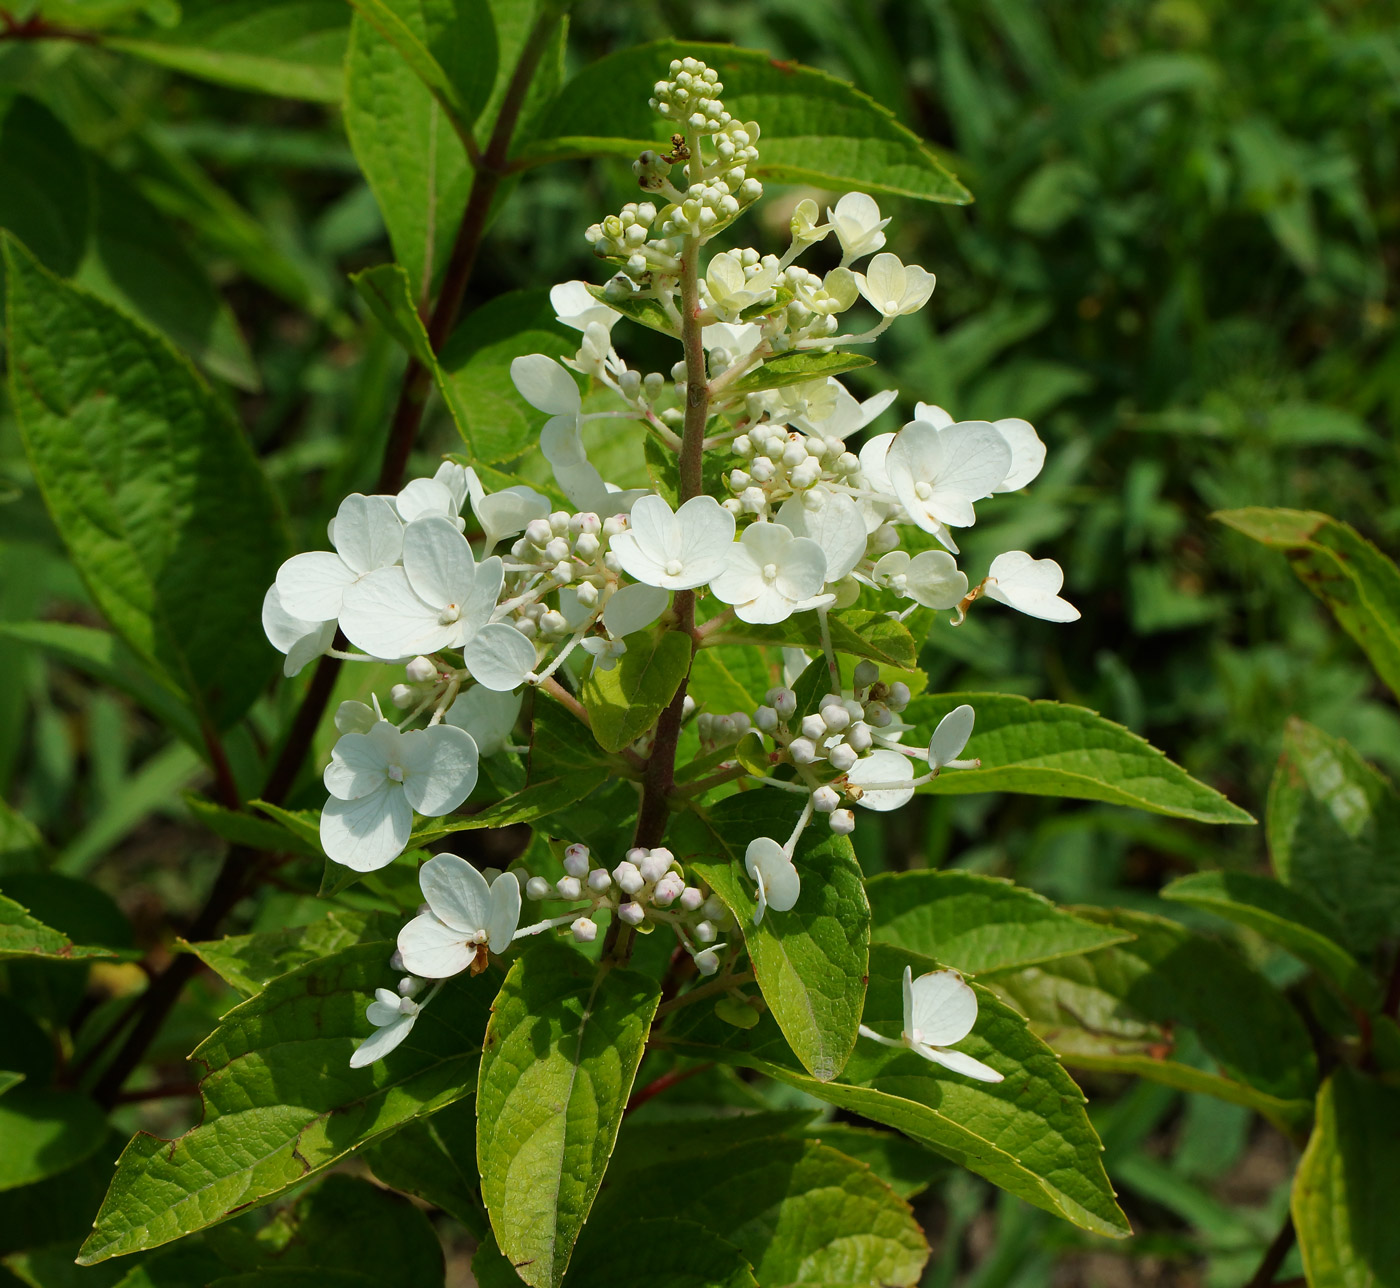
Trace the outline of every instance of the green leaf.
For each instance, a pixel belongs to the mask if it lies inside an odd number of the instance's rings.
[[[484,0],[350,0],[360,15],[389,43],[447,113],[448,119],[460,134],[467,134],[490,95],[497,77],[498,53],[495,28],[490,9]]]
[[[71,960],[120,957],[120,953],[106,947],[76,945],[66,934],[45,924],[30,914],[26,908],[11,898],[0,895],[0,960],[44,958]]]
[[[824,379],[874,364],[874,360],[864,355],[829,351],[795,351],[768,358],[760,368],[742,377],[728,389],[727,394],[739,395]]]
[[[600,154],[631,160],[642,149],[655,147],[667,134],[666,126],[647,107],[653,86],[673,58],[699,57],[717,70],[724,86],[724,106],[739,120],[757,119],[762,127],[759,161],[748,169],[756,177],[837,189],[851,188],[961,204],[971,197],[917,136],[898,123],[887,110],[846,83],[817,70],[772,59],[767,53],[724,45],[663,40],[622,51],[594,62],[565,86],[537,127],[538,139],[522,151],[522,158],[535,161]]]
[[[973,706],[977,721],[966,755],[981,759],[981,769],[945,772],[918,790],[922,792],[960,795],[986,791],[1005,791],[1096,800],[1209,823],[1249,823],[1255,820],[1215,790],[1199,782],[1139,736],[1085,708],[1005,694],[963,693],[916,697],[901,717],[916,728],[904,738],[907,745],[926,744],[941,717],[963,702]]]
[[[183,949],[193,953],[225,981],[248,998],[256,995],[273,979],[358,944],[393,939],[402,919],[385,913],[335,909],[319,921],[306,925],[194,943],[178,941]]]
[[[431,370],[437,363],[422,319],[415,306],[409,276],[400,263],[381,264],[349,276],[351,281],[378,321],[410,356]]]
[[[110,1180],[114,1163],[123,1145],[123,1135],[109,1128],[96,1149],[76,1164],[41,1181],[15,1189],[0,1191],[0,1256],[7,1260],[22,1250],[57,1244],[70,1244],[67,1259],[71,1266],[72,1250],[90,1229],[92,1217]]]
[[[0,1096],[24,1081],[26,1074],[22,1072],[18,1072],[7,1070],[0,1070]]]
[[[514,358],[538,352],[554,358],[576,352],[579,335],[558,323],[546,291],[521,291],[502,294],[470,313],[451,334],[439,357],[438,388],[468,448],[472,464],[492,464],[510,460],[535,447],[547,416],[523,402],[510,379],[510,365]]]
[[[1209,871],[1187,875],[1169,884],[1161,892],[1163,898],[1187,903],[1257,931],[1321,972],[1363,1008],[1377,1009],[1381,993],[1374,977],[1339,942],[1346,936],[1342,927],[1324,907],[1305,894],[1268,877],[1242,872]]]
[[[769,908],[762,922],[754,927],[755,899],[743,858],[749,841],[764,834],[785,843],[798,812],[773,803],[768,792],[756,791],[730,797],[703,813],[682,817],[670,839],[686,869],[699,874],[735,915],[767,1006],[801,1063],[816,1079],[826,1082],[841,1072],[854,1048],[865,997],[870,916],[860,872],[850,841],[815,823],[803,834],[793,859],[803,880],[796,907],[784,913]]]
[[[603,287],[589,284],[587,289],[594,298],[640,325],[674,338],[679,338],[679,329],[660,301],[652,297],[629,296],[614,300],[610,298]]]
[[[71,1168],[97,1150],[107,1136],[106,1114],[86,1095],[69,1091],[21,1088],[0,1098],[0,1139],[5,1145],[0,1151],[0,1192],[31,1184]]]
[[[362,14],[354,15],[345,62],[344,126],[357,162],[376,198],[397,261],[405,273],[412,307],[427,306],[434,283],[445,264],[468,197],[472,175],[465,147],[445,110],[392,43]],[[393,6],[422,35],[422,16],[417,5],[406,0]]]
[[[188,744],[203,753],[204,745],[198,724],[184,701],[167,686],[149,674],[140,660],[120,639],[109,631],[68,622],[33,621],[0,623],[0,637],[16,640],[42,649],[56,660],[128,695]]]
[[[681,1053],[751,1067],[839,1107],[894,1128],[1032,1204],[1094,1232],[1120,1238],[1130,1232],[1100,1161],[1101,1146],[1085,1112],[1083,1096],[1048,1046],[1028,1030],[1024,1019],[975,982],[980,1008],[975,1030],[957,1048],[1003,1072],[1003,1083],[980,1083],[942,1069],[913,1052],[860,1041],[840,1078],[826,1083],[810,1077],[797,1065],[775,1023],[768,1017],[748,1033],[728,1028],[709,1016],[685,1017],[665,1041]],[[919,975],[937,967],[935,962],[891,945],[872,944],[864,1023],[891,1036],[903,1028],[902,973],[907,964]]]
[[[312,847],[304,837],[274,822],[245,812],[228,809],[192,792],[187,792],[182,799],[196,821],[221,838],[252,849],[276,854],[287,852],[321,856],[320,845]]]
[[[480,1240],[486,1233],[488,1225],[479,1195],[480,1181],[476,1171],[474,1098],[466,1098],[403,1127],[367,1150],[364,1157],[377,1179],[399,1191],[415,1196],[452,1215]]]
[[[78,570],[112,626],[149,666],[194,699],[212,725],[226,728],[243,714],[273,669],[276,653],[247,624],[258,620],[263,595],[286,551],[282,519],[270,488],[232,413],[167,342],[89,295],[53,278],[11,239],[5,238],[10,399],[41,492]]]
[[[483,1196],[499,1246],[526,1283],[558,1286],[600,1185],[660,995],[657,983],[632,971],[601,968],[574,951],[549,941],[535,945],[513,964],[493,1008],[482,1057],[477,1098],[477,1153]]]
[[[72,275],[81,260],[88,240],[92,198],[86,178],[86,159],[68,131],[48,109],[30,97],[20,96],[13,101],[0,126],[0,227],[11,230],[46,267],[63,276]]]
[[[626,638],[627,650],[611,670],[596,669],[582,685],[581,694],[596,742],[608,752],[619,752],[649,730],[671,701],[688,673],[691,659],[691,640],[679,631],[663,631],[655,636],[640,631]]]
[[[292,836],[289,843],[313,853],[322,853],[319,836],[319,810],[289,810],[265,801],[255,799],[248,803],[276,822]]]
[[[1290,1132],[1306,1121],[1316,1080],[1316,1064],[1311,1041],[1294,1008],[1228,945],[1190,931],[1175,922],[1141,913],[1079,908],[1078,915],[1135,936],[1129,942],[996,977],[990,985],[1027,1015],[1036,1031],[1073,1067],[1128,1073],[1247,1105]],[[1200,1070],[1170,1057],[1175,1044],[1171,1031],[1180,1025],[1192,1029],[1217,1068]]]
[[[674,1208],[742,1251],[760,1284],[870,1285],[909,1288],[918,1283],[928,1254],[927,1244],[907,1205],[863,1165],[815,1141],[770,1136],[706,1154],[684,1167],[663,1164],[631,1173],[621,1183],[610,1184],[578,1249],[581,1263],[594,1239],[612,1238],[609,1232],[626,1227],[632,1214],[646,1210],[657,1194],[664,1193]]]
[[[806,1134],[837,1151],[864,1164],[901,1198],[908,1199],[926,1190],[931,1183],[946,1176],[949,1170],[946,1161],[905,1136],[864,1126],[834,1121],[816,1123],[806,1129]]]
[[[871,910],[871,938],[936,959],[957,970],[972,973],[1009,970],[1090,951],[1130,938],[1127,933],[1087,921],[1060,908],[1038,894],[1007,881],[958,870],[881,873],[866,883]]]
[[[1294,1179],[1291,1206],[1307,1281],[1314,1288],[1392,1288],[1400,1283],[1400,1223],[1395,1222],[1392,1197],[1400,1191],[1400,1091],[1372,1080],[1343,1064],[1324,1084],[1317,1102],[1317,1122]]]
[[[1290,719],[1285,728],[1282,753],[1270,786],[1266,823],[1272,863],[1283,881],[1327,908],[1342,923],[1344,943],[1355,952],[1365,953],[1400,930],[1400,798],[1392,784],[1345,743],[1300,720]]]
[[[1218,513],[1215,517],[1257,542],[1285,552],[1296,575],[1332,612],[1341,626],[1360,646],[1391,691],[1400,696],[1400,568],[1350,526],[1323,513],[1256,507]]]
[[[534,783],[519,792],[485,808],[473,815],[430,820],[413,833],[410,844],[422,846],[462,831],[505,827],[523,823],[533,823],[565,809],[588,795],[613,775],[608,765],[595,764],[586,766],[574,772]]]
[[[490,997],[489,981],[455,977],[423,1012],[407,1040],[380,1063],[361,1069],[349,1068],[349,1055],[372,1028],[363,1015],[374,989],[394,982],[388,961],[393,945],[382,941],[346,949],[275,978],[263,992],[231,1010],[191,1056],[208,1070],[200,1085],[205,1107],[200,1124],[172,1142],[141,1134],[128,1144],[79,1261],[85,1265],[164,1244],[262,1203],[386,1133],[471,1093]]]
[[[169,68],[221,84],[289,98],[331,103],[341,99],[347,23],[345,5],[337,0],[281,0],[271,7],[260,0],[181,0],[181,23],[168,31],[139,36],[107,35],[102,43]]]
[[[859,658],[866,658],[891,667],[908,669],[917,665],[917,646],[907,627],[882,612],[851,609],[828,615],[833,648],[836,652]],[[704,647],[772,645],[822,649],[819,620],[814,612],[798,614],[777,625],[755,625],[733,621],[706,638]]]

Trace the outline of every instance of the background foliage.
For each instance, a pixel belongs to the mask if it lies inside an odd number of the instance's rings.
[[[1260,506],[1331,512],[1387,551],[1400,546],[1394,437],[1400,394],[1395,274],[1400,245],[1400,17],[1393,4],[1072,3],[818,0],[620,6],[585,0],[573,9],[566,70],[646,39],[731,40],[846,77],[934,145],[978,199],[964,208],[881,200],[896,210],[894,251],[939,273],[933,307],[882,341],[878,365],[849,378],[871,392],[895,383],[964,417],[1015,414],[1034,420],[1051,449],[1046,475],[1010,509],[987,504],[967,541],[970,564],[1017,545],[1059,559],[1084,620],[1069,631],[987,612],[922,653],[933,691],[1000,689],[1086,705],[1142,734],[1284,837],[1288,800],[1267,790],[1281,752],[1306,778],[1339,738],[1390,775],[1400,774],[1400,726],[1392,694],[1283,558],[1211,513]],[[265,464],[277,492],[260,513],[218,516],[235,541],[228,575],[264,585],[282,550],[314,546],[344,492],[372,488],[404,359],[347,279],[396,250],[416,288],[442,268],[447,240],[411,212],[460,209],[468,172],[455,139],[411,174],[362,166],[380,119],[435,110],[361,30],[349,52],[383,93],[337,108],[350,9],[329,0],[281,4],[73,2],[41,6],[43,21],[103,39],[27,39],[33,6],[9,9],[0,41],[0,220],[46,264],[164,332],[210,377]],[[206,897],[222,850],[181,792],[207,788],[197,725],[171,733],[151,716],[182,692],[217,726],[234,684],[260,685],[273,668],[271,650],[201,669],[218,588],[162,585],[150,591],[186,630],[188,658],[151,650],[169,685],[153,686],[98,626],[122,607],[90,598],[53,531],[8,409],[0,414],[0,675],[0,890],[103,957],[40,976],[31,963],[5,966],[4,1041],[32,1085],[45,1083],[56,1055],[72,1069]],[[1283,1218],[1295,1163],[1285,1080],[1253,1105],[1206,1098],[1184,1073],[1175,1085],[1080,1071],[1135,1238],[1111,1247],[920,1153],[884,1160],[935,1243],[926,1284],[1246,1283]],[[1059,900],[1158,915],[1233,936],[1269,980],[1288,989],[1316,956],[1277,949],[1254,922],[1227,933],[1218,889],[1162,886],[1197,870],[1245,879],[1266,869],[1264,828],[1204,828],[1100,804],[987,794],[921,797],[883,827],[865,818],[854,840],[865,869],[945,868],[1008,877]],[[445,365],[482,433],[521,410],[502,378],[501,317],[537,319],[516,353],[557,345],[540,285],[596,273],[580,230],[631,194],[624,164],[568,160],[506,183]],[[0,1251],[10,1274],[28,1283],[98,1282],[68,1265],[110,1176],[109,1159],[137,1126],[171,1136],[194,1121],[184,1060],[234,998],[205,974],[182,995],[109,1139],[61,1102],[46,1169],[61,1203],[0,1172]],[[363,1174],[332,1177],[264,1229],[223,1227],[216,1266],[335,1278],[378,1265],[393,1282],[434,1283],[430,1219],[412,1206],[378,1207]],[[246,931],[296,926],[321,915],[312,890],[289,878],[238,910]],[[230,774],[250,785],[259,748],[294,705],[286,686],[229,735]],[[431,1219],[457,1261],[485,1228],[445,1166]],[[377,1145],[369,1165],[387,1183],[407,1143],[451,1156],[449,1109]],[[1376,1116],[1368,1086],[1344,1075],[1330,1086],[1323,1122],[1334,1133]],[[150,1282],[203,1283],[212,1250],[183,1244],[149,1264]],[[724,1093],[775,1115],[812,1104],[782,1082],[761,1092],[733,1077]],[[415,459],[425,467],[460,440],[435,404]],[[120,505],[182,507],[183,497],[124,496],[118,461],[92,460]],[[232,435],[200,446],[212,486],[239,462]],[[338,1265],[306,1261],[316,1226],[342,1231]],[[828,1165],[796,1116],[792,1167]],[[1385,835],[1373,845],[1376,879],[1393,881],[1397,855]],[[774,199],[767,237],[780,244],[787,206]],[[79,345],[82,318],[44,320]],[[1167,999],[1153,1019],[1169,1028],[1184,1004]],[[1302,1166],[1330,1182],[1312,1147]],[[133,360],[112,353],[113,379]]]

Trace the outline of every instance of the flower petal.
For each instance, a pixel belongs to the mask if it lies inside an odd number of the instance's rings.
[[[916,1048],[927,1058],[955,1072],[982,1082],[997,1083],[1004,1080],[1004,1076],[989,1066],[959,1051],[929,1047]]]
[[[440,609],[450,605],[460,606],[470,593],[476,574],[476,565],[468,542],[452,521],[444,516],[431,515],[408,524],[404,532],[403,567],[413,591],[425,602]]]
[[[336,550],[347,566],[357,574],[396,564],[402,552],[403,527],[393,505],[384,497],[351,494],[342,501],[336,514],[334,531]],[[442,487],[428,480],[418,480],[437,489]]]
[[[432,653],[455,644],[461,634],[456,624],[443,625],[439,620],[440,608],[424,602],[412,589],[403,568],[379,569],[363,576],[347,593],[340,614],[340,625],[349,640],[371,656],[389,661]]]
[[[498,692],[479,684],[457,697],[445,717],[445,722],[467,731],[475,742],[480,756],[491,756],[503,750],[511,735],[523,701],[523,694]]]
[[[480,685],[498,692],[510,692],[520,687],[537,663],[536,646],[512,626],[501,622],[483,626],[463,647],[463,660],[467,669]]]
[[[1057,622],[1070,622],[1079,619],[1079,611],[1057,594],[1063,585],[1063,573],[1056,561],[1049,559],[1035,559],[1024,551],[1011,551],[998,556],[991,564],[984,592],[988,597],[1034,617]]]
[[[780,912],[787,911],[794,907],[800,894],[800,877],[791,859],[782,845],[772,838],[758,837],[751,841],[746,849],[745,864],[750,876],[757,878],[761,873],[767,905]]]
[[[500,874],[490,886],[489,946],[492,953],[502,954],[509,946],[518,927],[521,909],[521,889],[519,880],[510,872]]]
[[[358,574],[335,552],[315,551],[295,555],[282,564],[277,573],[276,588],[283,608],[290,616],[306,621],[321,621],[335,618],[340,614],[345,590],[356,582]]]
[[[912,1041],[934,1046],[947,1046],[962,1040],[973,1029],[978,1011],[977,996],[956,970],[940,970],[919,976],[912,981],[912,1026],[906,1030],[906,1036]]]
[[[429,912],[413,918],[399,933],[397,943],[406,969],[423,978],[436,979],[448,978],[468,968],[476,958],[478,947],[466,943],[460,933],[445,925]]]
[[[490,888],[479,870],[465,860],[449,853],[441,853],[425,861],[419,872],[419,885],[435,919],[458,933],[458,937],[470,936],[487,927],[491,912]],[[422,974],[410,965],[414,974]]]
[[[603,624],[612,635],[619,638],[631,634],[652,624],[669,607],[670,594],[663,588],[638,583],[620,587],[608,601],[602,615]]]
[[[420,814],[430,817],[442,816],[460,806],[476,784],[478,773],[478,748],[469,733],[455,726],[439,724],[417,731],[410,731],[401,736],[399,758],[403,771],[403,790],[408,803]]]
[[[972,733],[975,719],[974,709],[969,704],[962,704],[952,710],[940,720],[930,740],[928,756],[930,769],[938,770],[960,756]]]
[[[390,761],[388,740],[376,735],[372,725],[370,731],[349,733],[341,737],[333,747],[330,760],[323,774],[323,782],[329,792],[338,799],[353,800],[366,796],[388,783],[387,771]],[[386,726],[395,741],[401,736],[390,726]]]
[[[878,785],[863,791],[858,804],[878,812],[884,812],[900,808],[912,798],[915,789],[896,785],[913,778],[913,769],[908,758],[897,752],[886,749],[878,749],[861,758],[846,776],[850,785],[863,788],[865,784]]]
[[[383,788],[366,796],[346,801],[332,797],[323,808],[320,821],[320,838],[323,849],[333,861],[361,872],[373,871],[388,865],[405,849],[412,829],[412,812],[399,786],[386,782]]]
[[[1028,421],[1017,418],[997,420],[994,425],[1007,441],[1012,453],[1012,464],[1006,478],[996,487],[995,492],[1011,492],[1027,486],[1041,472],[1046,456],[1046,447]]]
[[[410,481],[399,493],[395,499],[394,506],[403,523],[408,524],[422,518],[435,517],[447,518],[455,527],[460,503],[450,488],[436,479],[419,478]],[[337,517],[337,549],[340,535],[339,521]]]
[[[533,406],[552,415],[579,412],[581,405],[581,397],[578,386],[568,371],[552,358],[540,353],[515,358],[511,363],[510,372],[511,378],[522,397]]]
[[[360,1044],[352,1054],[350,1061],[350,1068],[362,1068],[383,1058],[404,1041],[412,1029],[417,1019],[417,1013],[409,1015],[401,1015],[391,1023],[378,1029]]]

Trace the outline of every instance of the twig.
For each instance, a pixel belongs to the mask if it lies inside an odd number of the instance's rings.
[[[1296,1232],[1290,1214],[1266,1251],[1255,1273],[1244,1288],[1270,1288],[1274,1283],[1274,1278],[1295,1242]]]
[[[714,1067],[714,1061],[709,1061],[684,1070],[673,1070],[658,1077],[646,1086],[636,1091],[629,1099],[623,1111],[623,1116],[630,1114],[656,1096],[689,1079]]]
[[[708,997],[754,982],[755,976],[751,970],[720,977],[660,1004],[655,1014],[655,1020],[659,1020],[664,1016]]]

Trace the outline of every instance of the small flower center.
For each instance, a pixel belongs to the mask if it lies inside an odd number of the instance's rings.
[[[776,564],[772,563],[766,563],[762,569],[762,576],[766,583],[771,583],[775,581],[778,574],[778,568]]]
[[[396,764],[388,765],[387,772],[388,778],[392,781],[401,783],[404,778],[404,772],[402,767]]]
[[[671,559],[666,562],[665,567],[665,574],[672,577],[678,576],[684,571],[684,565],[682,561],[677,559]]]
[[[489,937],[488,932],[484,929],[477,929],[467,942],[475,944],[483,944],[487,943]]]
[[[884,312],[887,314],[896,314],[899,310],[899,302],[895,300],[891,299],[886,301]]]
[[[445,626],[455,624],[460,618],[461,614],[459,606],[455,604],[449,604],[443,608],[438,617],[439,624]]]
[[[932,494],[932,489],[929,483],[920,481],[915,486],[915,494],[922,500],[927,500]]]

